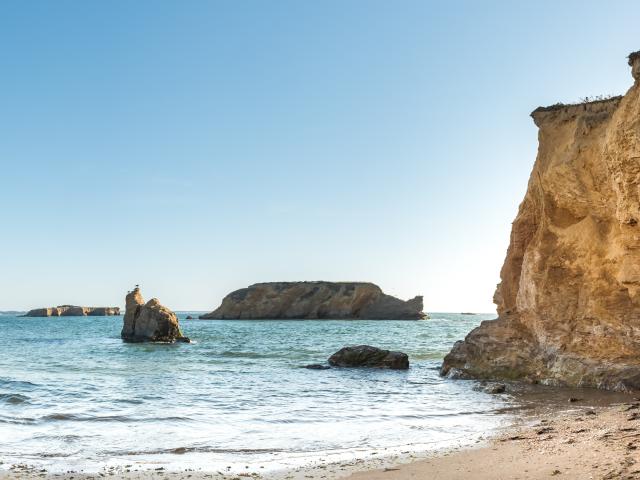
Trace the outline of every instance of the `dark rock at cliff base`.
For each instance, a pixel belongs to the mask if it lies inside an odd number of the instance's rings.
[[[386,350],[367,345],[360,345],[356,346],[348,346],[341,349],[335,353],[328,359],[328,363],[332,366],[341,367],[363,367],[404,370],[409,368],[409,362],[408,357],[405,353]]]
[[[159,303],[158,299],[154,298],[145,303],[138,287],[126,295],[126,307],[121,334],[121,338],[127,342],[164,342],[168,343],[179,342],[187,342],[191,341],[181,333],[177,316],[173,312]]]
[[[502,384],[492,384],[484,388],[484,392],[486,393],[493,394],[498,394],[505,393],[506,391],[506,385]]]
[[[38,317],[83,316],[116,316],[120,315],[120,307],[87,307],[71,305],[59,305],[61,306],[54,307],[40,308],[31,310],[24,315],[26,317]]]
[[[419,296],[407,301],[384,294],[380,288],[372,283],[358,282],[335,282],[314,281],[310,282],[284,282],[260,283],[232,292],[223,299],[221,306],[211,313],[199,317],[203,319],[363,319],[382,320],[386,319],[407,320],[417,320],[427,317],[423,312],[423,298]]]

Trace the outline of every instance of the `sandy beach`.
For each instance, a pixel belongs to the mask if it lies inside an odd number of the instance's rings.
[[[394,465],[392,461],[379,460],[320,464],[312,468],[274,474],[209,472],[195,471],[171,472],[161,469],[150,471],[127,471],[123,469],[107,469],[97,474],[76,473],[52,474],[16,465],[0,474],[0,479],[24,479],[47,478],[87,480],[109,477],[133,479],[232,479],[253,478],[298,480],[348,478],[352,480],[398,480],[426,478],[447,480],[468,479],[545,479],[553,477],[576,479],[632,479],[640,477],[640,403],[634,401],[603,407],[582,406],[578,403],[562,412],[550,411],[525,417],[496,437],[488,440],[476,448],[453,450],[436,454],[432,457]]]
[[[631,403],[602,408],[580,408],[557,415],[542,416],[531,426],[513,428],[481,448],[452,452],[427,460],[415,462],[392,469],[356,473],[349,478],[353,480],[368,480],[389,479],[398,480],[422,478],[447,480],[470,479],[545,479],[557,476],[564,479],[640,479],[640,451],[640,403]]]

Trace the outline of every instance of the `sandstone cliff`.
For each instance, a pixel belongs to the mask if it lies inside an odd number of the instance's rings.
[[[233,292],[224,298],[220,307],[208,314],[200,316],[201,319],[420,319],[424,318],[422,297],[417,297],[406,302],[383,293],[379,287],[371,283],[351,282],[317,282],[285,282],[259,283]]]
[[[640,57],[638,52],[628,57],[636,84],[622,97],[577,105],[539,108],[531,114],[539,130],[539,149],[526,194],[512,227],[510,243],[494,299],[498,312],[498,319],[486,322],[471,332],[463,342],[458,342],[444,361],[442,374],[459,377],[524,379],[535,382],[625,390],[640,389]]]
[[[170,343],[178,341],[183,342],[191,341],[182,334],[177,317],[174,312],[160,304],[159,300],[154,298],[145,303],[138,287],[126,295],[126,307],[121,334],[121,338],[127,342],[166,342]]]
[[[120,315],[120,307],[85,307],[69,305],[60,305],[62,306],[34,309],[29,311],[23,316],[30,317],[39,317],[62,316],[107,316]]]

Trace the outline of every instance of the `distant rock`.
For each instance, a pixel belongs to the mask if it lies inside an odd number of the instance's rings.
[[[313,281],[311,282],[284,282],[260,283],[232,292],[223,299],[221,306],[211,313],[199,317],[203,319],[328,319],[417,320],[427,317],[423,312],[423,297],[418,296],[407,302],[383,293],[379,287],[371,283],[357,282],[335,282]]]
[[[385,350],[375,347],[367,345],[359,345],[357,346],[348,346],[341,349],[335,353],[328,359],[328,363],[332,366],[341,367],[362,367],[379,368],[399,370],[404,370],[409,368],[409,362],[407,354],[400,352]]]
[[[86,307],[70,305],[63,305],[55,307],[40,308],[31,310],[24,315],[26,317],[49,317],[53,316],[57,317],[66,316],[115,316],[120,315],[120,307]]]
[[[190,315],[189,315],[184,319],[190,319],[188,320],[194,319],[194,317]]]
[[[145,303],[138,287],[126,295],[126,307],[121,334],[122,339],[126,342],[165,342],[170,343],[177,342],[191,342],[188,338],[183,335],[180,329],[178,319],[174,312],[160,304],[159,300],[154,298]]]

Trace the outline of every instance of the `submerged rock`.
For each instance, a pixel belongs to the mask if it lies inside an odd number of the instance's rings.
[[[224,298],[220,307],[211,313],[199,317],[203,319],[381,319],[415,320],[425,318],[423,311],[423,297],[419,296],[407,302],[383,293],[379,287],[371,283],[357,282],[331,282],[315,281],[313,282],[287,282],[259,283],[233,292]]]
[[[315,370],[324,370],[332,368],[328,365],[318,364],[308,364],[310,365],[306,365],[302,368],[308,369]]]
[[[640,389],[640,383],[640,233],[640,51],[628,57],[636,84],[623,96],[575,105],[560,105],[534,110],[532,117],[539,130],[539,150],[524,199],[512,227],[510,243],[494,299],[500,317],[483,323],[454,347],[444,360],[441,374],[467,377],[520,379],[550,385],[566,385],[618,390]]]
[[[409,368],[409,362],[408,357],[405,353],[386,350],[367,345],[345,346],[328,359],[328,363],[332,366],[341,367],[365,367],[404,370]]]
[[[115,316],[120,315],[120,307],[86,307],[70,305],[59,305],[61,306],[34,309],[27,312],[24,316],[27,317],[75,316]]]
[[[136,288],[126,296],[126,307],[121,334],[121,338],[127,342],[189,342],[190,340],[182,334],[177,317],[174,312],[160,304],[159,300],[154,298],[145,303],[139,289]]]

